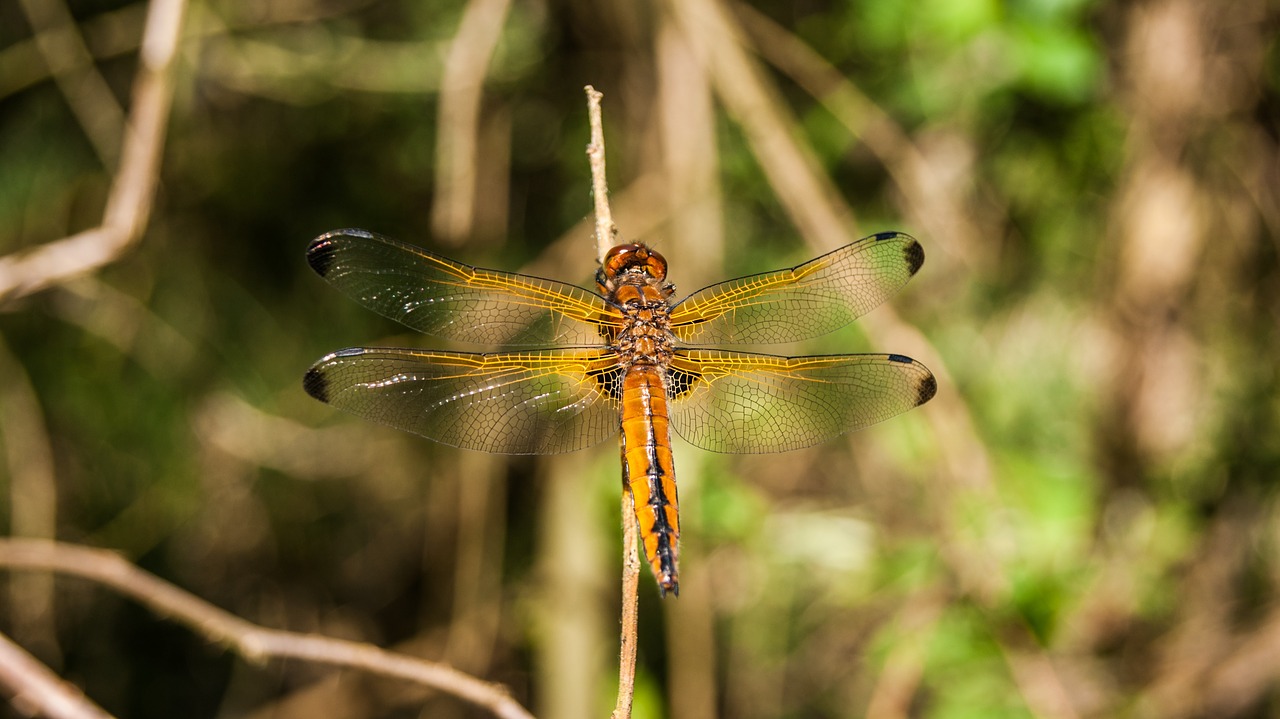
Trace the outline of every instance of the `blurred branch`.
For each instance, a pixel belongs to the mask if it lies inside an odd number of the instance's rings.
[[[1205,716],[1223,717],[1240,715],[1273,689],[1280,674],[1280,608],[1274,604],[1262,612],[1261,620],[1241,629],[1233,627],[1233,615],[1243,602],[1239,588],[1257,549],[1258,527],[1276,527],[1277,511],[1274,504],[1260,513],[1254,505],[1237,499],[1219,511],[1183,572],[1177,590],[1179,615],[1175,625],[1162,638],[1155,657],[1153,677],[1139,696],[1137,716],[1170,719]]]
[[[0,539],[0,565],[15,569],[36,569],[70,574],[98,582],[136,600],[159,615],[170,618],[253,662],[290,658],[338,667],[357,669],[434,688],[489,710],[496,716],[511,719],[532,719],[532,715],[511,698],[504,688],[483,681],[446,666],[384,650],[369,644],[263,628],[214,606],[142,570],[110,551],[39,540]]]
[[[848,242],[852,211],[824,173],[798,127],[757,64],[750,57],[734,23],[718,0],[694,0],[670,3],[686,34],[710,68],[718,93],[744,131],[771,184],[793,221],[812,246],[823,252]],[[749,11],[744,14],[765,37],[760,44],[781,64],[803,70],[799,75],[810,77],[812,92],[820,98],[828,94],[819,90],[820,84],[833,83],[845,92],[839,117],[853,135],[869,126],[877,128],[876,143],[884,161],[921,217],[936,203],[952,208],[950,215],[958,215],[958,202],[936,182],[919,151],[885,116],[824,62],[816,61],[803,45]],[[973,427],[970,410],[957,393],[945,393],[924,410],[934,430],[951,488],[994,499],[989,454]],[[940,534],[948,538],[942,551],[965,589],[986,607],[999,607],[1010,584],[981,536],[977,542],[963,538],[954,506],[947,500],[935,504]],[[1030,638],[1025,626],[1017,625],[1003,647],[1008,664],[1029,708],[1047,717],[1075,717],[1075,712],[1048,655]],[[904,348],[934,367],[946,387],[948,373],[939,353],[921,333],[884,308],[865,326],[875,339],[896,338],[890,345]],[[857,115],[871,112],[871,121],[860,120]]]
[[[655,117],[660,139],[660,167],[665,180],[665,205],[670,215],[666,256],[669,261],[685,268],[683,275],[688,286],[699,287],[710,284],[715,268],[723,267],[725,240],[715,102],[710,79],[680,29],[667,15],[659,19],[655,42],[655,58],[658,86]],[[627,226],[632,236],[641,236],[628,217]]]
[[[302,0],[285,3],[245,5],[243,17],[227,21],[217,15],[211,5],[197,5],[187,23],[186,36],[202,37],[201,50],[215,53],[225,45],[234,45],[225,35],[250,29],[311,23],[352,13],[373,0]],[[79,33],[92,60],[107,60],[136,51],[142,40],[142,27],[146,22],[147,4],[134,3],[84,19],[79,25]],[[45,81],[54,73],[40,48],[41,36],[16,42],[0,51],[0,97],[5,97]],[[387,54],[387,46],[394,46],[419,60],[414,67],[421,68],[426,55],[437,56],[435,46],[420,42],[366,42],[372,49],[367,57],[354,60],[363,72],[369,72],[370,61]],[[76,72],[83,63],[83,56],[72,60],[67,72]],[[209,38],[223,38],[224,42],[208,42]],[[329,73],[329,77],[343,77],[338,73]],[[375,78],[370,78],[372,85],[379,81]]]
[[[927,235],[942,242],[953,254],[972,262],[979,232],[965,210],[958,185],[947,182],[946,173],[939,172],[907,133],[881,108],[868,97],[848,78],[794,34],[751,6],[740,2],[732,8],[744,29],[755,39],[754,48],[772,65],[796,82],[824,107],[879,160],[905,200],[908,212],[922,227]]]
[[[1048,653],[1038,643],[1030,627],[1023,621],[1014,619],[1006,623],[1007,627],[997,641],[1015,684],[1021,694],[1026,707],[1031,714],[1042,719],[1077,719],[1081,716],[1073,704],[1071,692],[1067,689]]]
[[[233,393],[215,392],[199,401],[192,412],[192,426],[202,441],[235,458],[255,466],[271,468],[301,479],[327,479],[359,475],[380,459],[389,461],[397,458],[395,442],[376,436],[368,436],[349,427],[313,428],[285,418],[265,412]]]
[[[148,222],[155,191],[173,89],[174,63],[186,5],[185,0],[153,0],[149,10],[134,89],[134,101],[129,120],[125,125],[121,161],[107,199],[102,225],[40,247],[0,258],[0,304],[97,269],[116,260],[139,240]]]
[[[458,29],[450,45],[441,80],[438,130],[436,134],[436,201],[433,208],[432,229],[436,238],[450,244],[458,244],[471,234],[477,191],[477,150],[484,79],[510,6],[510,0],[472,0],[467,5]]]
[[[0,339],[0,436],[3,440],[7,470],[10,532],[15,536],[49,539],[55,536],[57,521],[57,492],[53,452],[40,399],[25,368]],[[31,646],[48,659],[59,653],[53,618],[54,594],[52,576],[45,572],[9,579],[9,595],[14,624],[20,631],[18,639]]]
[[[346,35],[323,27],[302,26],[278,30],[270,41],[232,36],[205,44],[201,61],[202,74],[235,91],[295,104],[312,104],[349,90],[374,93],[433,93],[439,90],[444,43],[381,41]],[[299,52],[292,45],[327,47],[326,52]],[[210,28],[205,34],[218,34]]]
[[[937,626],[947,605],[948,597],[944,588],[935,587],[916,592],[908,598],[896,617],[897,630],[902,639],[894,642],[885,659],[868,703],[865,715],[867,719],[905,719],[913,715],[911,710],[924,674],[928,648],[937,631]]]
[[[717,0],[695,0],[677,4],[676,14],[684,20],[690,43],[700,48],[705,62],[710,62],[717,90],[746,132],[756,154],[793,221],[816,250],[825,251],[850,240],[843,220],[853,214],[821,169],[797,127],[746,52]],[[933,426],[951,483],[990,495],[992,488],[989,453],[973,427],[970,410],[957,393],[944,391],[923,409]],[[862,322],[874,338],[900,348],[925,361],[938,375],[941,387],[953,386],[941,355],[920,332],[900,319],[888,308],[881,308]],[[968,589],[992,599],[1007,585],[983,548],[968,549],[948,543],[946,551]]]
[[[35,34],[35,46],[104,166],[109,170],[114,169],[119,158],[121,137],[124,125],[124,113],[102,75],[97,72],[92,55],[86,46],[73,17],[66,4],[60,0],[20,0]]]
[[[1184,702],[1174,706],[1173,711],[1163,711],[1155,716],[1171,717],[1183,712],[1177,707],[1194,707],[1198,701],[1206,716],[1234,716],[1242,714],[1275,688],[1276,681],[1280,674],[1280,609],[1272,609],[1260,623],[1236,635],[1230,652],[1193,684],[1183,686],[1182,690],[1196,689],[1196,702]]]
[[[45,717],[49,719],[108,719],[112,716],[88,700],[78,688],[62,680],[48,668],[4,635],[0,633],[0,687],[4,688],[12,707],[21,715]]]
[[[457,457],[460,475],[471,480],[457,483],[457,557],[454,574],[452,613],[444,655],[451,664],[468,671],[481,672],[490,665],[501,625],[501,569],[503,565],[507,488],[505,477],[507,463],[500,456],[481,453],[466,452]]]
[[[45,43],[62,43],[60,36],[68,31],[63,27],[44,32],[38,32],[32,37],[15,43],[0,51],[0,99],[33,86],[55,75],[59,70],[67,74],[83,71],[84,57],[80,56],[70,58],[63,56],[60,64],[52,68],[47,61],[44,47]],[[80,41],[89,54],[89,65],[92,69],[92,61],[116,57],[135,51],[139,45],[147,9],[144,3],[136,3],[96,15],[81,22],[78,31]],[[116,131],[112,141],[113,148],[120,133]],[[123,115],[112,96],[112,105]],[[41,13],[57,12],[40,7]],[[74,43],[76,39],[72,38],[68,41]]]
[[[741,127],[771,186],[794,223],[811,245],[825,252],[848,243],[852,213],[839,199],[839,193],[821,168],[813,151],[803,143],[796,122],[788,114],[775,89],[765,81],[759,66],[746,51],[729,17],[718,0],[672,0],[667,6],[683,29],[686,40],[708,69],[717,92],[732,116]]]

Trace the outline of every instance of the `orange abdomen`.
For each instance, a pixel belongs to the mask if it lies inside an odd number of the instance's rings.
[[[670,433],[665,384],[661,369],[651,365],[635,365],[629,369],[623,381],[622,396],[622,459],[625,483],[632,494],[646,557],[664,594],[668,590],[678,594],[677,547],[679,532],[677,494],[670,442]]]

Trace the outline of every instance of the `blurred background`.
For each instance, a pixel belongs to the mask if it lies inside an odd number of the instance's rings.
[[[928,260],[903,293],[850,328],[786,352],[887,351],[917,356],[939,376],[939,396],[920,409],[812,450],[747,458],[706,453],[675,440],[683,519],[681,597],[661,601],[648,571],[642,576],[637,717],[1280,717],[1280,659],[1280,332],[1280,5],[1274,0],[926,0],[919,2],[557,1],[192,0],[167,81],[172,97],[150,224],[102,268],[0,296],[0,501],[5,532],[107,547],[222,608],[263,625],[362,640],[433,659],[504,685],[539,717],[603,717],[614,704],[620,595],[619,462],[614,443],[560,457],[502,458],[456,450],[342,415],[304,395],[300,376],[322,354],[356,344],[445,347],[372,314],[326,286],[303,263],[307,241],[329,228],[364,227],[476,264],[588,284],[594,268],[584,84],[602,90],[614,214],[624,239],[649,242],[668,257],[678,289],[797,263],[871,232],[898,228],[920,238]],[[126,717],[485,717],[452,697],[298,663],[248,664],[86,581],[11,573],[0,584],[0,628],[111,712]],[[147,4],[117,0],[0,0],[0,254],[21,253],[100,224],[135,95]]]

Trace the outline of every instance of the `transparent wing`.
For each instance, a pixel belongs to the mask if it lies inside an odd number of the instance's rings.
[[[677,433],[689,443],[710,451],[733,453],[781,452],[815,445],[844,433],[877,423],[928,401],[936,392],[936,379],[921,363],[901,355],[879,354],[789,357],[710,350],[678,350],[668,371],[668,391],[671,396],[670,421]]]
[[[602,343],[600,326],[619,323],[619,315],[599,295],[575,286],[541,278],[468,266],[404,243],[361,230],[349,229],[326,233],[312,242],[307,251],[308,263],[322,278],[370,309],[418,331],[450,339],[485,344],[538,345],[589,345]]]
[[[578,450],[619,434],[621,370],[613,353],[591,348],[500,354],[475,354],[383,348],[351,348],[328,355],[313,365],[304,377],[304,389],[315,398],[356,415],[414,433],[451,446],[500,454],[550,454]]]
[[[923,264],[924,251],[915,239],[903,233],[887,232],[873,235],[795,267],[726,281],[701,289],[676,305],[671,314],[672,331],[687,344],[766,344],[799,341],[834,331],[874,308],[900,289]]]

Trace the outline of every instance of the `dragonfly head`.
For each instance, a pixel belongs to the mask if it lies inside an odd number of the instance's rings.
[[[602,264],[602,272],[607,279],[614,280],[628,273],[642,273],[659,282],[665,280],[667,271],[667,262],[662,255],[642,244],[623,244],[614,247],[607,252]]]

